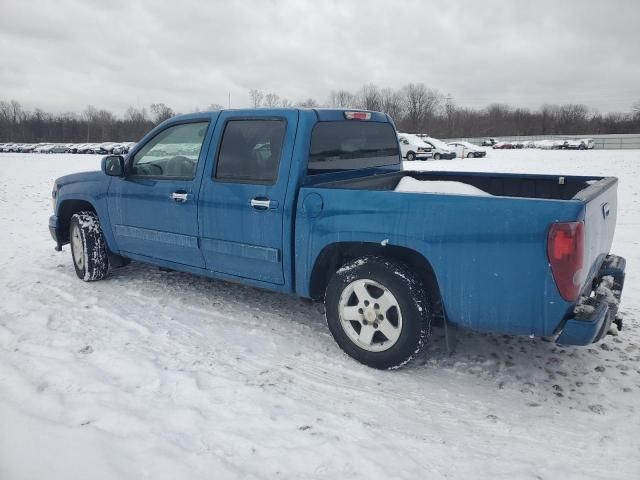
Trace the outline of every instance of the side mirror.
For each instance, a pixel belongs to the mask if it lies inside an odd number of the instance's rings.
[[[125,168],[125,164],[124,157],[120,155],[110,155],[102,158],[102,170],[106,175],[120,177],[124,176]]]

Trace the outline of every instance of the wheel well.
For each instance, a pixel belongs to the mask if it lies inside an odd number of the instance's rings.
[[[69,242],[69,230],[71,217],[76,213],[80,211],[90,211],[97,213],[93,205],[89,202],[81,200],[64,200],[61,204],[58,210],[58,231],[60,235],[61,244],[65,244]]]
[[[444,315],[441,294],[435,273],[429,261],[421,254],[411,249],[404,247],[365,242],[340,242],[329,245],[323,249],[317,258],[312,271],[310,283],[310,296],[314,299],[322,299],[330,278],[343,264],[352,259],[371,255],[380,256],[399,261],[408,266],[422,281],[431,300],[435,319],[443,319]]]

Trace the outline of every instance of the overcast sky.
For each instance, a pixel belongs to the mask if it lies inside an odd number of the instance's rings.
[[[626,111],[640,98],[640,0],[552,1],[397,1],[393,0],[333,1],[96,0],[0,0],[0,99],[17,99],[28,108],[40,107],[50,111],[81,111],[88,104],[122,113],[130,105],[141,107],[160,101],[183,113],[215,103],[226,105],[230,93],[232,107],[249,106],[249,89],[272,91],[295,102],[311,96],[322,103],[333,89],[356,90],[365,83],[396,88],[410,82],[422,82],[452,96],[460,106],[482,107],[494,101],[535,108],[545,103],[584,103],[603,112]]]

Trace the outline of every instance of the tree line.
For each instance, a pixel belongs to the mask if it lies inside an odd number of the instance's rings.
[[[255,108],[292,107],[324,107],[366,109],[388,113],[400,131],[429,134],[439,138],[532,135],[622,134],[627,133],[640,133],[640,101],[636,102],[628,112],[613,112],[602,114],[582,104],[544,105],[537,109],[520,108],[498,103],[491,104],[485,108],[470,108],[457,105],[453,97],[419,83],[410,83],[398,89],[381,88],[373,84],[366,84],[356,91],[333,90],[325,101],[319,102],[312,98],[294,103],[276,93],[253,89],[249,91],[250,105]],[[129,107],[122,116],[117,116],[111,111],[90,106],[80,113],[51,114],[40,109],[27,110],[16,100],[0,101],[0,142],[76,142],[137,141],[154,126],[176,114],[173,109],[162,103],[155,103],[146,108]],[[209,110],[223,109],[221,105],[211,104]]]

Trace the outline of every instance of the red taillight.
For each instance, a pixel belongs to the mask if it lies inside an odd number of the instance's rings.
[[[584,222],[579,222],[553,223],[549,228],[547,251],[554,279],[561,295],[566,301],[575,301],[581,289],[582,281],[579,275],[583,267],[584,257]]]
[[[344,115],[346,119],[359,120],[368,120],[371,118],[371,114],[372,113],[368,112],[348,111],[344,111]]]

